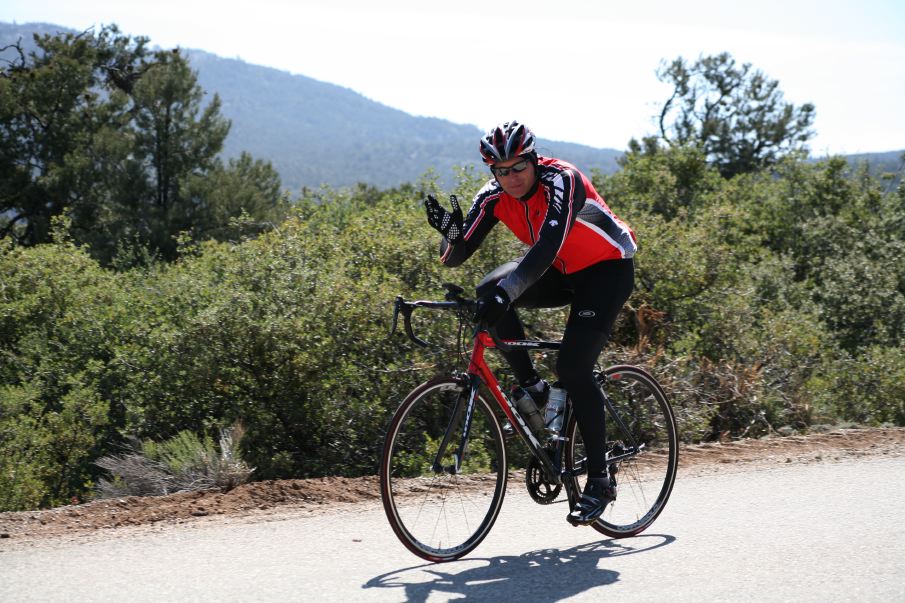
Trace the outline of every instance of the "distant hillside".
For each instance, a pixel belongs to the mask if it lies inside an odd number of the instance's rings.
[[[224,150],[224,156],[233,157],[246,150],[255,157],[271,161],[280,174],[285,187],[294,191],[303,186],[314,187],[324,184],[342,186],[365,182],[382,188],[415,181],[432,167],[444,183],[452,183],[455,166],[480,165],[477,149],[481,131],[476,126],[455,124],[442,119],[417,117],[370,100],[352,90],[299,75],[221,57],[199,50],[186,50],[186,54],[198,75],[200,86],[209,93],[218,93],[222,102],[222,114],[233,122]],[[597,169],[610,174],[619,169],[616,160],[622,152],[611,149],[600,149],[574,144],[540,140],[542,153],[556,154],[586,170]],[[0,46],[11,44],[21,38],[25,47],[32,48],[32,34],[74,30],[54,25],[33,23],[17,25],[0,22]]]
[[[900,150],[880,153],[874,153],[854,154],[845,156],[849,163],[855,166],[863,164],[867,164],[869,169],[869,173],[875,176],[882,177],[889,177],[892,181],[892,186],[897,185],[902,178],[905,171],[905,151]]]
[[[416,117],[370,100],[351,90],[303,76],[220,57],[202,51],[190,50],[188,55],[204,89],[219,94],[223,103],[222,113],[234,122],[225,149],[227,155],[236,155],[243,150],[271,161],[284,178],[284,184],[292,189],[320,184],[346,185],[363,182],[384,187],[414,181],[431,167],[447,182],[452,178],[454,166],[470,165],[479,166],[478,143],[482,131],[471,125],[461,125],[435,118]],[[544,153],[557,154],[587,170],[596,168],[607,173],[615,172],[620,151],[542,140],[539,144]]]
[[[199,50],[186,50],[186,54],[197,71],[200,85],[209,93],[218,93],[223,103],[222,114],[233,122],[224,150],[225,157],[234,157],[246,150],[256,158],[270,160],[281,176],[285,188],[295,191],[304,186],[315,187],[322,185],[343,186],[364,182],[382,188],[415,181],[432,167],[445,184],[452,183],[455,166],[473,165],[483,170],[476,152],[481,131],[476,126],[456,124],[442,119],[417,117],[370,100],[352,90],[299,75],[221,57]],[[622,151],[540,139],[538,147],[542,154],[558,156],[589,172],[593,169],[612,174],[620,168],[616,162]],[[54,25],[34,23],[20,24],[0,23],[0,48],[22,39],[24,47],[32,47],[32,34],[74,30]],[[902,151],[849,156],[851,162],[869,162],[872,173],[902,172]]]

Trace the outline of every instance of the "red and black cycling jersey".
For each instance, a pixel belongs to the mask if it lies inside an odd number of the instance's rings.
[[[588,179],[574,166],[559,159],[538,157],[538,187],[525,199],[521,200],[506,193],[496,180],[490,180],[477,194],[464,222],[464,236],[461,242],[451,246],[444,238],[441,243],[441,260],[448,266],[458,266],[474,253],[494,225],[500,220],[524,243],[530,247],[516,268],[500,284],[513,301],[552,266],[564,274],[570,274],[602,261],[633,257],[637,249],[635,236],[631,229],[613,213]]]

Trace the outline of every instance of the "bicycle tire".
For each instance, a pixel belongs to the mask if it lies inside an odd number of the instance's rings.
[[[664,391],[652,376],[641,368],[627,365],[616,365],[608,368],[598,375],[598,381],[632,436],[625,434],[616,420],[607,412],[607,434],[608,458],[613,457],[631,438],[645,447],[637,456],[610,465],[610,474],[617,484],[617,499],[607,506],[600,518],[591,524],[595,530],[613,538],[623,538],[637,535],[650,526],[663,510],[673,489],[678,465],[678,433],[674,414]],[[572,485],[579,494],[585,481],[583,443],[573,414],[565,432],[569,438],[565,453],[566,467],[574,472]]]
[[[380,484],[383,507],[396,536],[415,555],[433,562],[452,561],[474,550],[488,534],[498,515],[506,491],[507,469],[506,450],[500,424],[490,405],[480,393],[476,397],[469,437],[459,473],[435,472],[432,467],[439,445],[452,422],[457,399],[468,397],[467,381],[450,377],[439,377],[424,383],[413,390],[395,412],[387,432],[380,464]],[[442,464],[448,466],[453,464],[452,455],[459,447],[464,413],[459,411]]]

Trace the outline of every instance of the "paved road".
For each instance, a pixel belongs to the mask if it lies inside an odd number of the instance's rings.
[[[566,525],[564,505],[537,506],[520,490],[511,490],[496,526],[483,544],[466,559],[442,565],[424,564],[396,542],[380,508],[371,504],[359,513],[345,512],[280,521],[169,529],[158,533],[111,538],[107,541],[3,551],[0,543],[0,601],[389,601],[612,601],[624,596],[627,601],[905,601],[905,458],[801,466],[692,478],[680,477],[668,507],[647,534],[616,542],[590,530]]]

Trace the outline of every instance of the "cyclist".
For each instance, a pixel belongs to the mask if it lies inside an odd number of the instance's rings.
[[[472,255],[495,224],[501,221],[529,248],[521,258],[501,265],[484,277],[477,287],[476,320],[493,327],[503,339],[525,339],[525,332],[515,308],[559,307],[571,304],[556,367],[558,379],[569,392],[587,454],[588,479],[577,505],[567,518],[571,524],[591,524],[616,497],[615,481],[608,474],[606,459],[604,400],[592,373],[598,356],[608,339],[618,314],[634,287],[633,257],[637,248],[634,232],[613,213],[585,175],[564,160],[540,156],[535,150],[535,135],[523,124],[512,120],[495,127],[480,140],[480,151],[493,176],[477,193],[465,219],[454,195],[450,197],[452,212],[445,210],[431,194],[424,202],[429,224],[443,235],[440,248],[442,263],[455,268]],[[526,350],[503,353],[521,387],[540,400],[545,386],[540,379]]]

